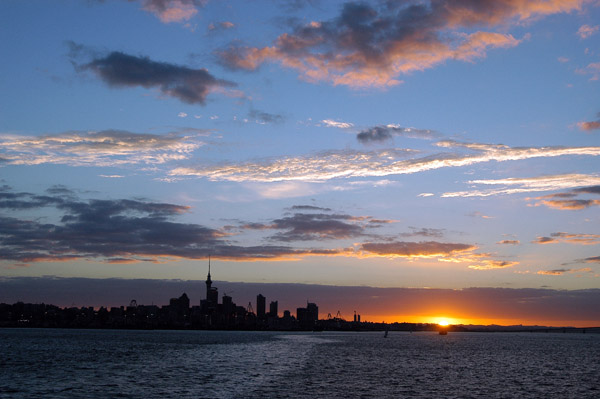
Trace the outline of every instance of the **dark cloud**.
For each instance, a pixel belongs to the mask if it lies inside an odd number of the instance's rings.
[[[320,240],[327,239],[343,239],[362,236],[366,234],[366,228],[361,224],[357,223],[356,218],[348,215],[332,214],[317,214],[297,213],[291,216],[273,220],[271,227],[274,229],[280,229],[285,231],[271,236],[272,240],[289,242],[296,241]]]
[[[532,243],[537,244],[544,244],[557,243],[558,241],[557,239],[550,237],[537,237],[536,240],[532,241]]]
[[[406,237],[420,236],[441,238],[444,234],[445,229],[423,228],[419,228],[410,226],[408,227],[413,231],[409,232],[400,234],[401,236]]]
[[[471,251],[477,248],[473,245],[456,243],[443,243],[434,241],[420,242],[404,242],[379,243],[366,243],[361,246],[364,251],[383,256],[419,257],[438,256],[447,256],[456,253]]]
[[[379,126],[372,127],[362,131],[357,134],[357,140],[362,143],[365,144],[372,142],[380,142],[390,140],[395,136],[400,136],[412,138],[433,138],[436,133],[430,130],[409,128],[392,125],[381,125]]]
[[[596,194],[600,195],[600,186],[590,186],[588,187],[578,188],[573,190],[572,189],[573,193],[579,193]]]
[[[354,86],[386,86],[401,83],[395,79],[398,75],[433,67],[449,59],[468,61],[485,56],[487,49],[516,46],[520,41],[503,32],[480,31],[476,29],[503,27],[536,17],[575,10],[579,8],[584,1],[560,0],[542,5],[524,0],[493,0],[467,1],[435,0],[427,2],[415,1],[380,2],[378,7],[360,2],[350,2],[344,3],[338,16],[326,21],[314,21],[293,27],[290,32],[281,34],[269,47],[254,47],[233,45],[220,53],[222,63],[230,68],[254,70],[267,61],[277,61],[288,67],[296,68],[308,81],[327,80],[335,85],[342,84]]]
[[[157,88],[164,94],[190,104],[204,104],[209,93],[219,88],[230,88],[236,86],[235,83],[216,78],[205,69],[195,69],[170,63],[153,61],[147,57],[138,57],[121,52],[113,51],[107,55],[94,58],[89,62],[75,66],[77,70],[91,70],[106,83],[113,87],[133,87],[140,86],[146,88]],[[77,55],[80,51],[71,54]]]
[[[590,257],[582,259],[581,262],[586,263],[600,263],[600,256],[596,256],[594,257]]]
[[[551,208],[563,210],[581,210],[596,206],[600,206],[600,200],[592,199],[573,199],[579,196],[585,194],[600,195],[600,186],[589,186],[587,187],[577,188],[567,192],[551,194],[535,198],[535,199],[540,201],[537,203]]]
[[[499,242],[497,242],[497,244],[510,245],[516,245],[520,244],[520,241],[518,240],[503,240]]]
[[[284,116],[276,114],[272,114],[256,110],[251,110],[248,115],[248,118],[254,120],[258,123],[265,124],[275,124],[284,122]]]
[[[0,193],[0,209],[16,210],[53,207],[62,212],[59,223],[43,223],[39,221],[25,220],[10,216],[0,215],[0,260],[24,263],[39,261],[48,261],[86,259],[98,259],[113,262],[156,260],[162,257],[176,257],[192,259],[204,258],[210,254],[215,258],[236,260],[245,259],[277,259],[308,255],[337,255],[340,250],[324,249],[301,249],[284,246],[256,246],[244,247],[228,241],[222,231],[195,224],[173,222],[177,215],[188,211],[189,207],[165,203],[159,203],[137,200],[79,200],[70,194],[66,197],[54,196],[43,196],[26,193],[13,193],[5,186]]]

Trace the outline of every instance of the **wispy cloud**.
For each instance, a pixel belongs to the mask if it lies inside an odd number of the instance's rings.
[[[596,25],[596,26],[583,25],[578,29],[577,34],[581,39],[586,39],[597,33],[600,27]]]
[[[223,22],[214,23],[210,23],[207,28],[209,32],[216,32],[231,29],[235,27],[235,24],[231,22],[227,21],[221,21]]]
[[[595,257],[590,257],[579,260],[579,262],[584,263],[600,263],[600,256],[593,256]]]
[[[489,49],[514,47],[521,41],[503,31],[507,27],[551,14],[567,12],[580,9],[585,0],[557,0],[550,2],[515,0],[464,2],[441,0],[428,2],[386,2],[377,8],[364,3],[352,2],[345,3],[337,17],[326,21],[313,21],[295,28],[289,33],[283,33],[268,47],[232,46],[220,53],[222,63],[231,68],[254,70],[267,61],[278,62],[285,67],[297,70],[303,78],[309,81],[326,81],[336,85],[347,85],[355,87],[383,87],[399,84],[399,75],[431,68],[450,59],[469,61],[484,57]],[[486,26],[490,31],[475,30]],[[491,31],[501,27],[498,32]]]
[[[504,145],[461,143],[453,141],[442,141],[435,144],[440,148],[458,150],[454,152],[445,152],[423,157],[406,159],[415,152],[408,150],[389,149],[365,152],[352,150],[324,152],[309,156],[287,157],[271,160],[214,166],[187,167],[175,168],[169,172],[174,176],[194,176],[207,178],[213,180],[268,182],[292,180],[303,181],[321,181],[339,178],[378,177],[393,175],[410,174],[450,167],[460,167],[493,161],[502,162],[535,158],[580,155],[595,156],[600,155],[600,147],[511,147]]]
[[[373,243],[365,243],[361,245],[361,249],[367,253],[375,254],[380,256],[393,257],[424,258],[433,258],[451,256],[463,252],[469,252],[475,250],[477,247],[473,245],[456,243],[445,243],[433,241],[412,242],[400,241],[395,242]]]
[[[580,268],[578,269],[562,269],[544,270],[538,271],[537,274],[543,275],[547,275],[558,276],[563,275],[567,273],[591,273],[593,272],[591,268]]]
[[[562,232],[551,233],[550,236],[541,236],[536,238],[532,243],[539,244],[545,244],[566,243],[582,245],[595,245],[600,244],[600,235],[596,234],[577,234]]]
[[[195,69],[184,66],[163,62],[154,61],[147,57],[136,56],[117,51],[111,52],[105,55],[95,55],[84,46],[69,42],[71,50],[70,56],[77,71],[91,71],[107,84],[112,87],[133,87],[158,88],[164,95],[176,98],[183,102],[190,104],[204,104],[208,95],[212,92],[235,87],[236,83],[216,78],[205,69]],[[82,63],[77,61],[86,55],[93,55],[92,60]]]
[[[566,174],[562,175],[551,175],[526,178],[512,178],[489,180],[476,180],[468,181],[468,185],[499,186],[504,186],[500,188],[443,193],[441,197],[484,197],[498,195],[506,195],[531,192],[552,191],[570,188],[595,185],[600,184],[600,176],[595,175],[575,174]]]
[[[163,23],[184,22],[189,20],[198,13],[198,8],[203,6],[208,0],[139,0],[143,9],[157,16]],[[126,0],[131,2],[136,0]]]
[[[285,119],[282,115],[269,113],[252,109],[248,114],[248,119],[251,119],[260,124],[274,124],[283,123]]]
[[[48,163],[61,164],[66,164],[74,166],[110,166],[142,163],[147,164],[159,164],[188,158],[193,151],[204,144],[194,135],[181,135],[174,133],[162,135],[135,133],[119,130],[105,130],[97,132],[67,132],[53,135],[33,136],[0,135],[0,157],[4,159],[4,164],[23,165],[36,165]]]
[[[329,119],[326,119],[321,121],[326,127],[331,127],[343,129],[348,129],[353,127],[354,126],[352,123],[346,122],[341,122]]]
[[[591,75],[590,80],[592,81],[596,81],[600,79],[600,62],[594,62],[596,63],[591,63],[586,66],[585,67],[576,69],[576,73],[583,75]]]

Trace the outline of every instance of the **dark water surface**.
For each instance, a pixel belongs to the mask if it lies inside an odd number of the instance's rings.
[[[381,333],[308,333],[252,332],[70,330],[41,329],[0,329],[0,398],[353,398],[600,398],[600,336],[595,334],[519,333],[453,333],[443,336],[432,333],[391,333],[385,339]]]

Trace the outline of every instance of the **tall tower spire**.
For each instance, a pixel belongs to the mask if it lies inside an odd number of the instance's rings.
[[[209,302],[210,300],[210,295],[212,283],[210,271],[210,254],[209,257],[209,264],[208,273],[206,281],[206,297]]]

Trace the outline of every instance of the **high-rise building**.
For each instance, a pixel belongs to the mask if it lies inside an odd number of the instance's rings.
[[[272,317],[278,317],[278,301],[272,301],[270,302],[269,311],[269,316]]]
[[[264,319],[265,319],[266,313],[266,299],[262,294],[258,294],[260,295],[257,295],[256,306],[257,317],[259,320]]]

